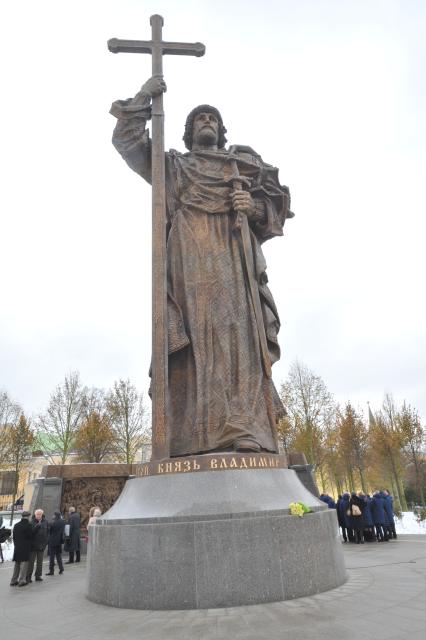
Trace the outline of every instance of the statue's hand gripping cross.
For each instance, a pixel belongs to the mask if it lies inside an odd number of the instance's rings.
[[[166,415],[167,401],[168,359],[167,328],[167,285],[166,262],[166,209],[165,186],[164,133],[163,95],[162,93],[152,98],[152,305],[152,459],[161,459],[169,456],[169,444]],[[154,14],[150,19],[152,30],[152,41],[123,40],[114,38],[108,41],[108,47],[111,52],[147,53],[152,55],[152,76],[163,78],[162,55],[181,55],[202,56],[205,52],[205,46],[200,43],[163,42],[162,35],[163,17]]]

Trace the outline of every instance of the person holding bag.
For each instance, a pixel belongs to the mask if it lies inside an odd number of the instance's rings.
[[[353,491],[349,502],[350,518],[355,535],[355,541],[357,544],[364,543],[363,531],[365,527],[364,518],[364,512],[366,504],[362,493],[357,494]]]

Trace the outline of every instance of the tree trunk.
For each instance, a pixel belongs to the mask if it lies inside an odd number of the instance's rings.
[[[322,466],[322,464],[319,469],[319,471],[323,493],[325,493],[326,489],[326,482]]]
[[[424,493],[422,483],[422,474],[416,453],[412,450],[412,457],[415,468],[416,482],[417,489],[422,507],[426,506],[425,505],[424,498]]]
[[[404,491],[398,472],[392,452],[390,448],[388,448],[388,453],[392,471],[395,483],[395,487],[397,494],[398,500],[402,511],[406,511],[408,509]]]
[[[14,493],[12,502],[12,506],[10,520],[10,526],[12,526],[14,517],[15,507],[16,498],[19,482],[19,468],[17,464],[15,466],[15,474]]]
[[[359,473],[361,485],[362,490],[365,495],[367,493],[365,481],[363,471],[361,467],[359,467]]]
[[[351,493],[355,491],[355,485],[353,475],[353,471],[351,467],[350,467],[348,471],[349,484]]]
[[[338,473],[333,473],[334,482],[336,487],[337,493],[339,495],[341,495],[343,492],[342,484],[340,479],[337,474]]]

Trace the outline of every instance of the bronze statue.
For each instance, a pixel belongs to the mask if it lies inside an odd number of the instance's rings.
[[[280,324],[274,301],[267,285],[266,266],[261,246],[264,241],[281,234],[286,218],[291,217],[289,189],[279,184],[277,169],[267,164],[249,147],[235,146],[225,149],[225,128],[218,110],[208,105],[201,105],[192,111],[187,118],[184,137],[187,153],[170,150],[166,155],[167,247],[168,373],[168,424],[171,456],[226,450],[277,451],[275,425],[281,404],[271,378],[270,365],[279,359],[278,333]],[[133,99],[113,102],[111,113],[118,118],[112,143],[133,170],[151,183],[151,146],[146,124],[150,117],[151,98],[167,90],[164,80],[151,77]]]

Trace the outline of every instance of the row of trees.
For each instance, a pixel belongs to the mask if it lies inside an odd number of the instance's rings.
[[[96,463],[107,460],[131,464],[135,461],[143,445],[150,444],[150,428],[149,415],[142,396],[128,379],[116,381],[111,390],[83,387],[78,372],[74,372],[65,377],[64,381],[53,390],[45,412],[31,419],[25,415],[21,406],[12,400],[7,392],[0,392],[0,469],[13,472],[13,502],[15,500],[23,470],[34,453],[39,451],[49,463],[64,464],[69,461],[71,453],[76,461]]]
[[[385,395],[382,408],[374,413],[370,410],[367,418],[349,402],[344,406],[336,405],[322,378],[297,361],[290,369],[288,378],[281,388],[281,397],[288,414],[279,424],[279,438],[285,452],[296,451],[304,452],[309,463],[314,465],[322,489],[336,494],[346,490],[362,489],[365,493],[386,485],[397,498],[401,509],[407,509],[407,500],[425,505],[426,469],[426,431],[415,409],[405,403],[397,407],[391,395]],[[150,420],[143,398],[129,380],[119,380],[108,390],[83,386],[79,374],[75,372],[65,377],[64,381],[52,392],[46,411],[31,420],[26,417],[18,404],[12,401],[6,392],[0,393],[0,467],[15,471],[16,491],[23,466],[34,451],[40,450],[48,462],[65,464],[72,453],[81,462],[99,462],[107,460],[133,463],[142,446],[150,443]]]
[[[422,425],[416,410],[404,402],[401,407],[397,407],[391,395],[386,393],[381,410],[373,413],[369,408],[368,419],[349,402],[343,407],[336,404],[322,379],[299,362],[295,362],[290,369],[288,378],[281,388],[281,398],[287,410],[287,415],[279,424],[279,435],[283,449],[287,451],[304,451],[309,463],[313,464],[323,490],[338,494],[346,490],[362,490],[366,492],[386,486],[393,492],[403,510],[407,509],[407,499],[424,505],[426,478],[426,428]]]
[[[13,477],[12,493],[13,497],[13,502],[11,518],[11,523],[13,520],[14,505],[23,468],[31,456],[36,440],[35,434],[28,422],[19,405],[11,400],[6,392],[0,392],[0,470],[3,468],[12,471]]]
[[[47,411],[36,419],[35,425],[39,447],[50,462],[59,460],[61,464],[65,464],[71,452],[75,453],[80,461],[98,463],[107,458],[130,464],[134,462],[143,444],[150,442],[150,429],[148,412],[143,397],[129,380],[120,380],[114,383],[113,388],[108,390],[93,387],[89,388],[82,385],[79,374],[75,372],[67,376],[62,384],[58,385],[51,395]]]

